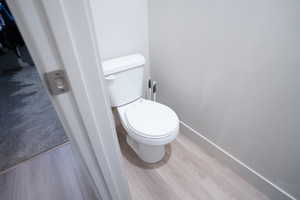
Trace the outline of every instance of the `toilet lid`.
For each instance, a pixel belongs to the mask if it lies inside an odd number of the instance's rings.
[[[173,132],[178,129],[179,124],[179,120],[175,112],[170,108],[162,104],[147,100],[144,100],[127,109],[125,114],[129,127],[137,134],[146,137],[155,138],[159,138],[167,136]]]

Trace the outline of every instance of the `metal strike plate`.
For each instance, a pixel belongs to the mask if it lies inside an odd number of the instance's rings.
[[[70,89],[70,88],[66,74],[64,71],[65,70],[58,70],[46,73],[45,74],[45,78],[48,88],[49,92],[53,95],[57,95],[65,93],[69,91]]]

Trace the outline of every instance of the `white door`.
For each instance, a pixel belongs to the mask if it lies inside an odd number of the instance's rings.
[[[100,55],[96,44],[98,44],[95,36],[93,19],[91,15],[91,10],[89,1],[76,0],[8,0],[7,2],[16,19],[16,21],[39,72],[44,83],[44,73],[60,69],[64,70],[68,77],[71,88],[69,92],[55,96],[51,96],[51,100],[67,133],[70,138],[74,151],[80,156],[92,178],[102,199],[125,200],[130,198],[128,188],[127,180],[122,168],[120,151],[117,139],[111,111],[104,84],[104,79],[101,67]]]

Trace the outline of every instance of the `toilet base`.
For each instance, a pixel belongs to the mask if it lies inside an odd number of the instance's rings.
[[[139,157],[141,159],[145,162],[150,163],[155,163],[159,161],[164,157],[165,153],[165,145],[148,145],[140,143],[137,142],[128,135],[127,134],[126,140],[128,144],[136,153]]]

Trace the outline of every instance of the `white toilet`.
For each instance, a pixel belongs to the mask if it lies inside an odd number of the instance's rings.
[[[143,161],[150,163],[154,163],[159,161],[164,157],[165,151],[165,145],[173,141],[179,133],[179,120],[175,112],[168,107],[162,104],[142,98],[143,74],[145,62],[145,58],[139,54],[132,55],[104,61],[102,64],[105,78],[106,79],[112,107],[116,107],[120,117],[123,126],[127,132],[127,142],[130,146]]]

